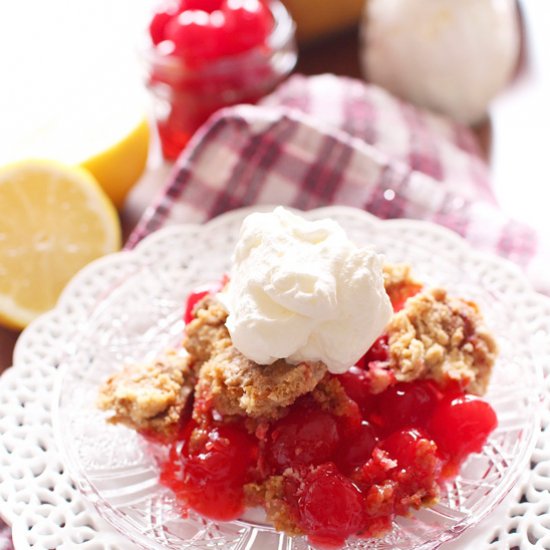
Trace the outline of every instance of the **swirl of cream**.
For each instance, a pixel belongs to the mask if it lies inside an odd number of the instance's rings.
[[[236,348],[248,358],[259,364],[269,365],[281,357],[294,364],[303,361],[323,361],[332,373],[343,373],[360,358],[384,329],[390,319],[392,308],[384,288],[382,270],[382,257],[370,249],[358,247],[350,241],[341,226],[331,220],[308,221],[279,206],[271,213],[254,213],[244,220],[234,254],[229,284],[219,298],[229,312],[226,324]]]

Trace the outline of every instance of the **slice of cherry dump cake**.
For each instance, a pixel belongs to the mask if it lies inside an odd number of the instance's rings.
[[[262,506],[274,527],[291,535],[306,535],[314,545],[339,547],[350,537],[377,537],[390,530],[394,517],[437,502],[442,481],[457,474],[468,455],[480,451],[498,421],[490,405],[478,396],[486,391],[497,350],[476,305],[437,288],[426,288],[412,277],[408,266],[382,265],[379,255],[353,246],[333,223],[308,222],[280,209],[244,223],[229,279],[189,296],[182,348],[168,352],[150,364],[127,366],[109,378],[100,391],[99,406],[110,413],[109,421],[128,425],[167,450],[157,455],[161,482],[172,489],[184,507],[216,520],[236,520],[247,507]],[[370,307],[373,316],[357,310]],[[355,323],[370,323],[365,331]],[[339,353],[339,347],[349,344],[349,349]]]

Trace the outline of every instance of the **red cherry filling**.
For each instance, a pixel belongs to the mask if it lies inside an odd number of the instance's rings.
[[[341,376],[326,375],[322,391],[301,398],[286,410],[286,416],[275,421],[262,421],[251,436],[241,423],[199,425],[193,420],[187,421],[167,457],[159,452],[162,468],[161,481],[172,489],[185,504],[205,516],[219,520],[233,520],[243,512],[245,485],[253,481],[255,490],[268,487],[266,494],[275,487],[282,487],[282,493],[276,493],[277,505],[288,512],[289,524],[302,531],[315,546],[341,546],[350,535],[379,536],[389,529],[395,515],[404,515],[436,500],[442,479],[457,472],[459,464],[470,454],[480,450],[497,423],[496,415],[489,404],[474,396],[465,395],[457,385],[439,388],[434,381],[422,380],[406,383],[387,382],[387,338],[381,337],[365,356],[365,368],[353,367]],[[185,317],[187,323],[192,319],[197,302],[206,295],[220,290],[228,281],[224,278],[220,283],[197,290],[189,297]],[[214,417],[206,396],[194,395],[194,414],[206,420]],[[275,485],[261,484],[275,481]]]
[[[362,358],[358,361],[357,366],[361,368],[366,368],[370,362],[383,362],[388,360],[388,337],[385,333],[377,339],[372,345]]]
[[[331,546],[341,546],[349,536],[359,531],[363,521],[363,497],[360,491],[350,480],[341,474],[329,463],[309,471],[304,478],[298,493],[298,504],[299,524],[313,543]]]
[[[374,409],[375,401],[375,397],[371,392],[371,379],[368,373],[364,370],[357,367],[352,367],[346,372],[337,376],[347,395],[351,399],[358,405],[362,413],[365,417]]]
[[[182,498],[188,506],[206,517],[218,520],[234,520],[243,512],[244,506],[243,484],[248,480],[250,469],[255,465],[257,458],[257,442],[241,427],[235,424],[212,427],[206,434],[199,434],[200,439],[193,446],[189,441],[197,433],[193,429],[184,441],[176,443],[171,449],[169,461],[162,468],[161,481],[173,489],[178,497]]]
[[[378,495],[384,497],[386,507],[391,503],[392,514],[406,515],[411,507],[417,509],[426,503],[432,502],[439,494],[438,482],[440,478],[442,463],[437,454],[437,446],[424,431],[416,429],[407,429],[395,432],[383,441],[375,452],[379,449],[385,451],[391,460],[397,462],[397,466],[387,471],[386,479],[377,479],[375,484],[368,491],[368,497],[372,498]]]
[[[400,311],[404,306],[407,300],[411,297],[415,295],[422,289],[422,285],[414,283],[399,285],[395,288],[390,289],[389,295],[392,305],[394,312]]]
[[[225,274],[220,281],[197,288],[188,295],[183,319],[186,325],[194,319],[194,310],[198,302],[199,302],[205,297],[210,294],[215,294],[221,291],[228,281],[228,278]]]
[[[378,441],[373,427],[366,421],[362,421],[359,430],[351,435],[347,440],[343,442],[339,448],[335,458],[336,463],[342,472],[349,475],[354,469],[363,465],[370,459],[372,452]]]
[[[382,429],[387,433],[409,426],[425,428],[432,415],[441,395],[434,383],[427,380],[421,380],[408,383],[399,383],[389,388],[378,397],[378,411]]]
[[[468,454],[481,451],[489,435],[497,426],[497,417],[491,406],[486,402],[472,395],[463,395],[443,399],[435,409],[428,425],[428,429],[438,446],[442,454],[456,464],[460,463]]]
[[[300,404],[293,407],[287,416],[275,423],[268,435],[266,445],[267,461],[275,470],[280,472],[289,467],[303,465],[315,465],[331,460],[339,441],[338,426],[334,416],[312,405],[306,404]]]
[[[184,320],[185,324],[189,323],[193,320],[194,316],[194,309],[198,302],[199,302],[210,293],[210,290],[201,290],[197,289],[191,293],[188,297],[185,311],[184,316]]]
[[[380,444],[380,448],[388,452],[389,456],[397,462],[400,469],[409,469],[414,467],[419,441],[422,439],[429,439],[429,436],[416,429],[407,429],[394,432]]]

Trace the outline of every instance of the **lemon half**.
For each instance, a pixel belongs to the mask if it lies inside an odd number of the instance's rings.
[[[144,114],[144,101],[140,89],[131,89],[122,83],[112,83],[112,88],[108,88],[102,78],[97,81],[81,83],[69,81],[64,88],[60,84],[47,86],[38,94],[38,98],[25,96],[25,88],[20,92],[23,98],[14,98],[12,103],[18,107],[10,109],[0,97],[0,111],[3,115],[0,137],[0,165],[32,158],[50,159],[66,164],[83,167],[90,171],[116,206],[121,207],[127,194],[143,172],[147,161],[150,136],[149,126]]]
[[[150,136],[149,125],[146,119],[142,119],[124,135],[117,141],[112,145],[104,150],[92,155],[79,164],[90,171],[100,184],[117,208],[121,208],[129,191],[141,176],[145,168],[148,156]]]
[[[0,322],[13,328],[23,328],[39,315],[53,307],[66,284],[82,267],[98,257],[119,250],[121,242],[120,224],[116,210],[96,180],[87,170],[44,160],[25,160],[0,168]]]

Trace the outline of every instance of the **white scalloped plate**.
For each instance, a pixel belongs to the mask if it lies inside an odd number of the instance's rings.
[[[61,416],[60,426],[75,435],[75,445],[64,435],[67,458],[61,459],[52,434],[52,395],[58,366],[63,360],[72,376],[79,372],[93,387],[103,375],[105,360],[133,359],[145,352],[159,351],[181,328],[177,321],[186,291],[195,284],[215,278],[225,270],[242,219],[251,209],[231,212],[203,226],[175,226],[161,230],[143,241],[135,250],[106,257],[88,266],[68,285],[55,310],[36,321],[19,339],[13,367],[0,380],[0,514],[12,524],[16,549],[55,548],[125,549],[135,546],[103,520],[77,489],[77,485],[106,517],[136,543],[149,548],[175,548],[167,533],[162,501],[151,499],[146,494],[135,501],[112,501],[108,488],[99,483],[113,473],[102,469],[106,452],[112,453],[114,463],[120,458],[113,443],[127,444],[134,434],[121,428],[105,428],[104,437],[91,428],[89,440],[82,438],[82,417],[77,414]],[[498,526],[477,535],[474,548],[533,547],[550,542],[550,502],[546,477],[550,471],[550,439],[545,435],[549,419],[548,383],[550,368],[550,300],[533,292],[517,268],[499,259],[476,253],[455,234],[430,224],[406,220],[381,221],[351,208],[334,207],[308,212],[307,216],[336,218],[355,241],[370,241],[391,260],[412,263],[419,277],[479,302],[503,349],[489,398],[498,409],[501,427],[477,463],[473,462],[439,506],[441,512],[458,511],[457,519],[438,531],[440,541],[449,540],[490,511],[506,494],[530,455],[530,444],[537,440],[529,474],[525,475],[521,490],[507,499],[504,509],[499,509]],[[258,548],[265,529],[246,522],[236,523],[226,533],[210,522],[195,522],[188,547]],[[498,480],[490,499],[467,488],[468,476],[475,476],[482,459]],[[102,331],[110,318],[104,341],[97,341],[92,348],[82,336],[83,327]],[[276,548],[305,548],[305,542],[272,535]],[[537,395],[544,389],[542,430],[537,430]],[[147,459],[137,446],[128,466],[141,466]],[[93,391],[78,396],[78,404],[89,409]],[[71,369],[73,359],[85,357],[94,361]],[[63,411],[67,405],[76,407],[70,394],[60,403]],[[393,546],[404,547],[398,538],[404,524],[399,524]],[[146,346],[133,348],[136,333]],[[153,305],[142,306],[145,292]],[[90,408],[90,427],[97,420]],[[159,325],[160,318],[168,318],[168,324]],[[434,547],[436,540],[422,547]],[[544,381],[537,377],[544,370]]]

